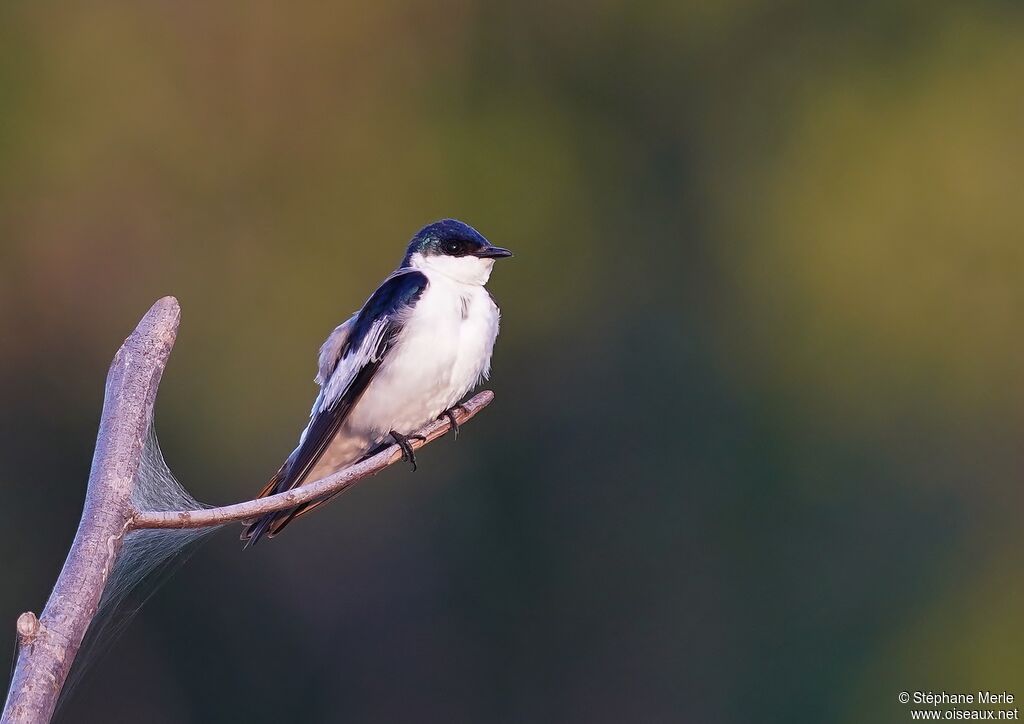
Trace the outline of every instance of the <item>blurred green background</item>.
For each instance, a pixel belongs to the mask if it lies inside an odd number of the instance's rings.
[[[290,451],[309,411],[316,348],[398,262],[407,239],[425,222],[456,215],[518,255],[497,268],[490,287],[505,312],[494,362],[495,404],[463,431],[424,450],[418,474],[397,466],[253,551],[240,552],[234,528],[211,538],[147,606],[62,711],[63,722],[905,722],[900,690],[1007,690],[1024,697],[1024,534],[1021,525],[1024,412],[1024,7],[1018,2],[536,2],[385,2],[375,3],[5,3],[0,9],[0,535],[0,651],[12,650],[16,614],[43,605],[78,521],[109,360],[152,300],[173,293],[183,304],[182,330],[161,390],[157,420],[169,464],[196,497],[219,504],[251,497]]]

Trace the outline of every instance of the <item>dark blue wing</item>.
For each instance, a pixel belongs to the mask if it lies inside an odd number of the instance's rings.
[[[401,270],[388,278],[370,297],[356,317],[330,376],[323,381],[323,388],[311,414],[311,419],[296,449],[258,497],[286,491],[300,485],[326,451],[352,409],[363,395],[401,330],[403,324],[401,312],[416,302],[428,284],[426,276],[415,270]],[[266,532],[276,533],[294,516],[294,510],[264,516],[248,526],[241,537],[253,543]]]

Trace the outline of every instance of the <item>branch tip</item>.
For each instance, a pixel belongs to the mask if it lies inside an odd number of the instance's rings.
[[[28,643],[38,634],[40,627],[40,623],[37,617],[34,613],[29,611],[21,614],[17,620],[16,627],[19,638],[22,643]]]

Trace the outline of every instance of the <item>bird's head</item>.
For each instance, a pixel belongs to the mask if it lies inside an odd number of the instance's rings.
[[[495,260],[513,256],[509,250],[490,244],[487,239],[469,225],[454,219],[445,219],[426,226],[413,237],[408,247],[402,266],[437,271],[463,283],[485,284],[489,277]]]

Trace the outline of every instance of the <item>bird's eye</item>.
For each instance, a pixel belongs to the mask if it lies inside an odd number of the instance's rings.
[[[451,240],[443,242],[442,247],[446,254],[454,254],[458,252],[460,247],[457,241]]]

